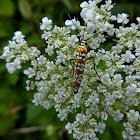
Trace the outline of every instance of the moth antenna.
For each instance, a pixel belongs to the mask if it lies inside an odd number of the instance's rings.
[[[78,31],[79,33],[79,31],[72,19],[69,13],[67,11],[68,16],[74,25],[75,27]],[[75,19],[75,18],[74,17],[74,19]]]
[[[96,33],[90,37],[89,38],[84,41],[86,41],[95,36],[97,33]]]
[[[94,37],[94,35],[92,36],[87,39],[86,38],[86,43],[90,38]]]
[[[67,11],[66,9],[65,9],[68,15],[69,19],[70,19],[77,30],[78,32],[78,34],[80,34],[80,32],[77,27],[75,23],[74,24],[73,20],[70,15]],[[75,19],[75,18],[74,17],[74,19]],[[79,36],[80,36],[81,35],[79,35]]]

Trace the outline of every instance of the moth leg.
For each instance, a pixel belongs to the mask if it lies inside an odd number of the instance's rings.
[[[71,65],[73,70],[73,74],[71,78],[74,76],[74,66],[72,65],[72,61],[76,60],[74,59],[70,59],[69,62],[70,60],[70,65]],[[59,63],[62,65],[60,66],[66,67],[67,65],[63,63]]]
[[[68,65],[65,65],[65,64],[61,62],[61,64],[60,62],[61,66],[66,67]]]
[[[72,61],[76,59],[70,59],[70,63],[72,67],[73,71],[73,74],[71,78],[74,76],[74,68],[72,64]]]
[[[94,68],[95,72],[99,79],[101,79],[96,70],[96,65],[95,64],[94,57],[90,57],[85,60],[93,59],[94,64]]]

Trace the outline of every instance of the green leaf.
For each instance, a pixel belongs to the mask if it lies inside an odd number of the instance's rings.
[[[3,22],[1,22],[0,25],[0,38],[5,37],[9,36],[8,35],[8,33],[5,27],[5,23]]]
[[[27,122],[25,123],[29,124],[33,123],[37,124],[46,125],[50,124],[55,123],[57,116],[55,111],[53,110],[55,109],[51,109],[47,110],[44,108],[40,106],[33,107],[33,104],[28,104],[28,108],[26,114],[26,120]]]
[[[15,125],[15,121],[18,119],[18,115],[16,113],[15,115],[5,116],[4,118],[0,118],[0,135],[4,135],[5,134]]]
[[[6,105],[2,104],[1,106],[0,104],[0,115],[4,115],[2,114],[5,113],[6,108],[7,109]]]
[[[62,0],[63,4],[65,5],[68,10],[72,10],[73,6],[70,0]]]
[[[116,122],[112,117],[109,117],[106,122],[106,128],[103,134],[99,135],[99,137],[98,138],[102,140],[113,140],[111,139],[116,140],[123,140],[121,132],[123,131],[123,126],[120,122]]]
[[[10,75],[7,71],[6,78],[7,79],[9,80],[6,82],[12,85],[15,85],[19,79],[20,77],[19,76],[19,72],[17,70],[15,73],[11,74]]]
[[[42,39],[41,41],[40,37],[36,38],[33,36],[28,36],[28,38],[26,39],[28,43],[29,46],[36,46],[37,44],[41,44],[42,43]]]
[[[15,8],[13,2],[10,0],[0,0],[0,15],[9,16],[13,16],[14,14]]]
[[[26,18],[31,18],[32,15],[30,3],[26,0],[19,0],[19,2],[18,3],[20,12],[22,15],[23,16]]]

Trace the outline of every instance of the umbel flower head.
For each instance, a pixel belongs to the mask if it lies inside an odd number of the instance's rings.
[[[73,133],[73,138],[85,140],[93,139],[97,140],[96,132],[103,133],[106,126],[106,121],[110,115],[116,121],[122,121],[125,116],[126,122],[123,123],[125,129],[122,133],[123,139],[140,139],[140,113],[131,107],[138,106],[140,102],[140,26],[140,17],[137,18],[138,23],[132,23],[129,28],[126,24],[129,22],[128,15],[124,13],[116,15],[112,15],[110,11],[114,6],[110,0],[99,6],[100,0],[91,0],[87,2],[85,1],[79,6],[83,9],[80,14],[85,23],[84,26],[80,24],[80,21],[73,19],[65,20],[65,27],[52,26],[52,20],[45,17],[42,20],[40,28],[43,32],[41,38],[45,40],[46,42],[45,54],[41,54],[37,47],[29,47],[22,34],[20,31],[15,32],[15,35],[8,45],[4,47],[3,53],[0,59],[5,59],[7,63],[6,66],[9,73],[12,73],[21,68],[22,63],[25,63],[30,60],[32,65],[26,70],[23,72],[28,76],[29,80],[26,81],[27,85],[26,89],[31,90],[35,89],[34,98],[32,101],[35,105],[40,105],[47,109],[54,107],[61,121],[66,120],[71,112],[75,118],[74,122],[68,122],[65,128],[69,134]],[[76,59],[76,50],[81,40],[85,40],[90,51],[87,54],[87,58],[81,84],[77,94],[73,94],[73,83],[75,76],[73,76],[73,68],[75,69],[74,63],[71,64],[71,59]],[[111,38],[114,45],[109,48],[99,46],[106,43]],[[115,22],[120,25],[117,29],[115,26]],[[78,33],[73,34],[73,30],[78,31]],[[29,78],[35,79],[32,82]],[[89,58],[95,58],[93,59],[88,59]]]

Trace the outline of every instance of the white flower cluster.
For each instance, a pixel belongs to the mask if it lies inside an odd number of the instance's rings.
[[[76,121],[75,121],[71,124],[72,123],[68,123],[65,127],[65,129],[67,129],[69,134],[73,133],[71,132],[74,131],[73,135],[74,139],[82,139],[84,140],[97,139],[96,136],[95,132],[100,132],[101,134],[103,133],[106,126],[105,123],[101,123],[100,121],[97,125],[97,121],[93,118],[90,118],[90,117],[80,113],[79,112],[76,116]]]
[[[140,116],[138,111],[130,110],[130,107],[139,105],[140,101],[140,25],[140,17],[137,18],[138,24],[132,23],[129,28],[124,26],[129,22],[128,15],[124,13],[116,15],[112,15],[110,11],[114,7],[111,0],[106,1],[105,4],[99,4],[102,0],[91,0],[87,2],[85,1],[80,5],[82,9],[81,16],[85,23],[84,27],[80,25],[80,21],[74,19],[70,20],[66,20],[64,27],[52,26],[52,21],[46,17],[43,18],[40,28],[43,32],[41,38],[46,40],[45,55],[40,53],[40,51],[35,47],[28,47],[27,43],[24,39],[24,37],[21,32],[17,31],[12,41],[9,41],[9,45],[5,47],[1,59],[6,59],[7,63],[6,66],[9,72],[12,73],[21,67],[21,63],[25,63],[27,61],[31,60],[31,66],[23,72],[30,78],[34,78],[34,81],[27,80],[27,90],[31,90],[36,89],[37,92],[34,95],[33,103],[36,105],[40,105],[47,109],[54,107],[58,113],[58,117],[62,121],[68,118],[68,116],[71,112],[75,117],[75,121],[71,123],[69,122],[65,127],[68,131],[76,139],[88,140],[92,139],[97,140],[96,133],[97,132],[103,133],[106,126],[105,123],[109,116],[113,117],[115,121],[121,121],[127,114],[127,122],[124,123],[125,130],[122,134],[124,139],[140,139]],[[86,60],[85,69],[82,82],[78,93],[74,95],[72,86],[73,82],[73,67],[71,66],[70,59],[76,59],[75,52],[79,42],[83,39],[89,44],[87,46],[92,50],[87,53],[87,58],[94,57],[94,61],[92,59]],[[107,41],[110,36],[114,45],[110,47],[110,51],[104,47],[100,50],[100,46]],[[78,30],[79,34],[72,34],[70,30]],[[116,28],[113,23],[120,24],[119,28]],[[80,35],[80,40],[76,37]],[[101,118],[97,120],[94,118]],[[94,62],[95,60],[95,68],[94,66]]]
[[[91,116],[93,115],[90,115],[90,116],[79,113],[76,116],[76,121],[75,121],[72,123],[68,123],[65,127],[65,129],[67,129],[69,134],[73,133],[71,132],[74,131],[73,135],[74,139],[82,139],[84,140],[97,139],[96,136],[95,132],[100,132],[101,134],[103,133],[106,126],[106,124],[104,123],[100,123],[102,122],[97,123],[97,121],[92,117]]]
[[[9,73],[11,74],[16,71],[16,70],[21,68],[21,63],[25,63],[27,61],[34,59],[40,55],[40,51],[35,47],[31,47],[29,48],[27,43],[24,39],[24,35],[19,31],[18,31],[14,33],[16,34],[15,35],[12,39],[12,41],[9,41],[9,45],[4,47],[4,51],[2,55],[3,56],[0,56],[1,59],[6,59],[6,67]],[[15,60],[11,62],[10,62],[11,60]]]
[[[139,140],[140,138],[140,130],[139,132],[140,128],[139,130],[140,126],[140,122],[139,124],[140,120],[140,115],[138,111],[133,110],[129,110],[129,112],[127,114],[128,122],[123,123],[124,127],[125,127],[125,131],[122,132],[123,137],[124,139],[135,140]]]

